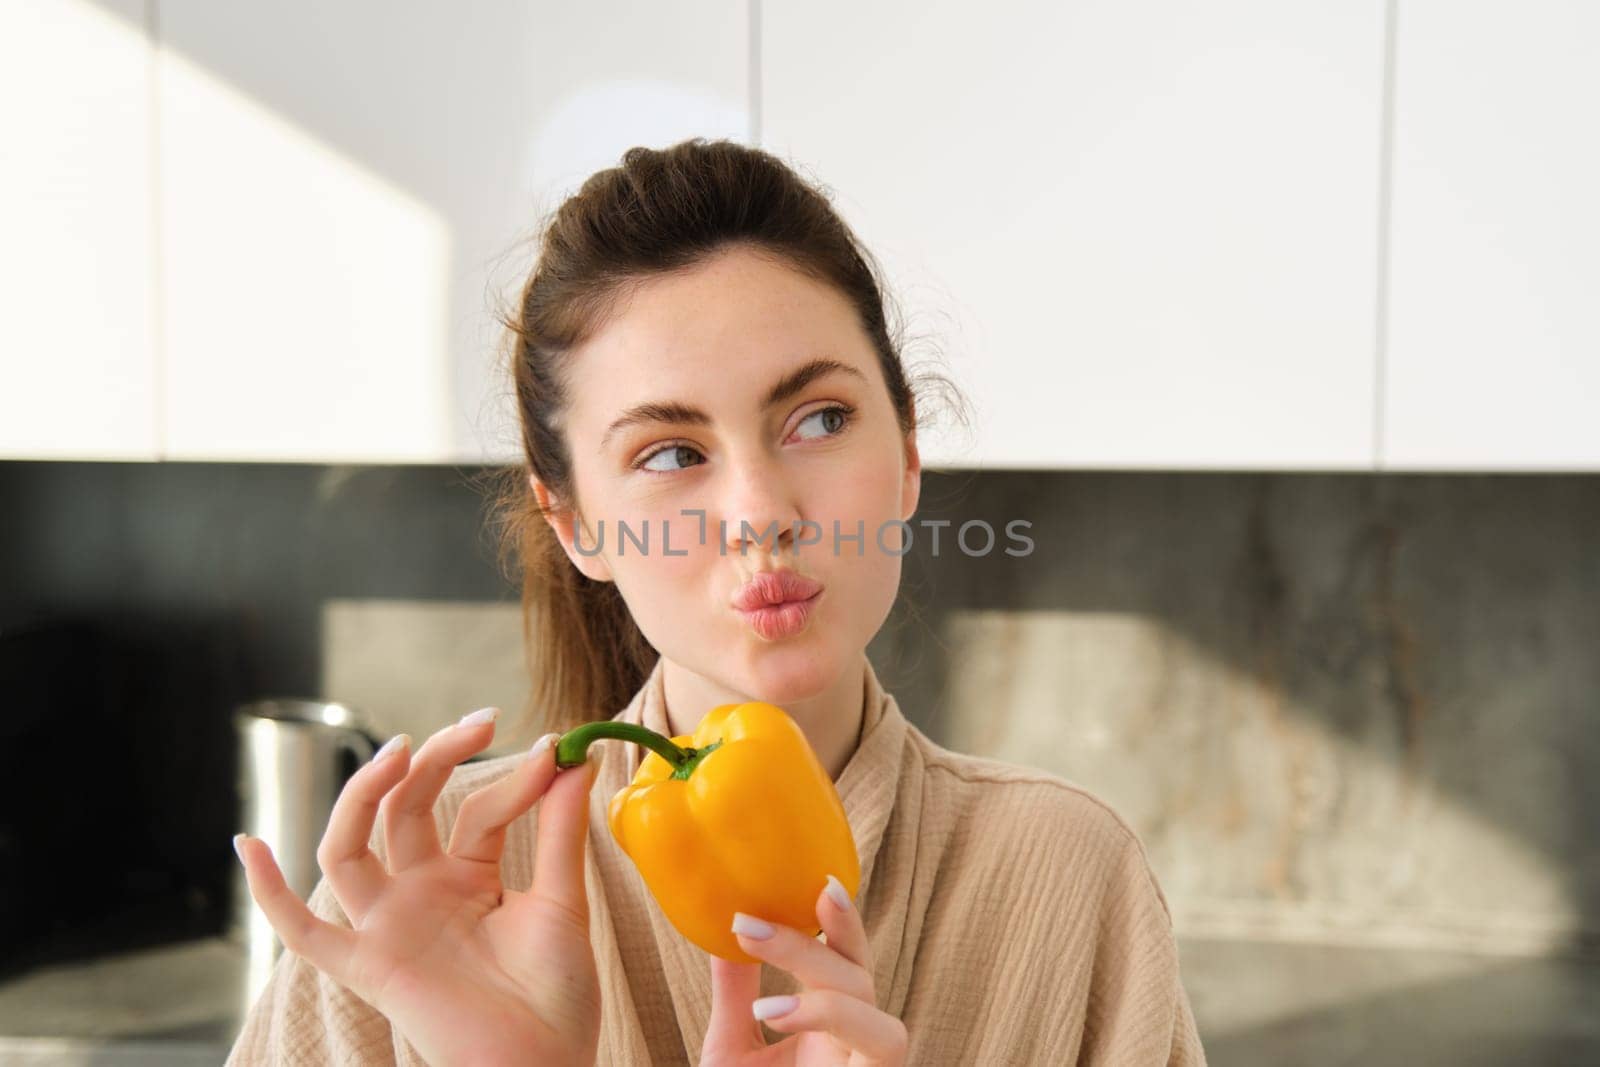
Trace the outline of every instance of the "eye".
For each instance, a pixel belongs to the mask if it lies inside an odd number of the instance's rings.
[[[635,464],[635,468],[658,474],[671,473],[704,463],[704,458],[697,449],[685,444],[667,444],[650,453]],[[812,412],[800,421],[800,427],[820,418],[823,429],[821,433],[801,434],[802,439],[837,436],[851,423],[855,409],[847,405],[838,404]],[[698,463],[685,461],[689,456],[701,458]],[[662,457],[667,457],[668,461],[664,466],[655,462]]]
[[[814,412],[805,417],[799,425],[803,427],[808,423],[820,417],[831,416],[831,418],[822,418],[822,424],[825,428],[823,433],[810,436],[834,436],[841,432],[849,423],[855,409],[844,405],[834,405]],[[807,435],[801,435],[809,439]]]
[[[686,468],[670,466],[662,467],[652,465],[658,457],[667,456],[672,459],[682,460],[685,454],[699,456],[698,451],[688,445],[676,444],[664,446],[653,452],[637,464],[639,468],[653,471],[657,473],[668,473]]]

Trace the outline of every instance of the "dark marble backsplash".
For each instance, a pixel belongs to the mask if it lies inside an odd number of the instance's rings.
[[[1143,839],[1183,934],[1414,943],[1488,951],[1596,952],[1600,924],[1600,476],[1099,472],[928,473],[918,519],[1029,521],[1032,554],[967,556],[946,539],[936,559],[921,539],[906,559],[901,601],[869,652],[911,720],[943,744],[1057,772],[1111,802]],[[451,677],[495,678],[494,701],[519,700],[516,589],[499,571],[477,468],[0,462],[0,682],[6,685],[3,868],[56,848],[51,874],[0,888],[0,901],[53,915],[5,935],[17,960],[64,955],[113,935],[143,941],[222,930],[234,860],[232,706],[263,695],[362,696],[388,731],[445,723],[465,710]],[[54,839],[29,832],[50,804],[62,811]],[[404,687],[380,677],[399,654],[413,667]],[[114,893],[75,890],[97,874]],[[439,646],[438,670],[418,652]]]

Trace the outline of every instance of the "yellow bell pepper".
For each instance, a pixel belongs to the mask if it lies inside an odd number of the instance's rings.
[[[704,716],[693,734],[667,738],[641,725],[612,721],[589,722],[562,735],[555,748],[558,768],[584,763],[587,746],[598,738],[623,739],[649,748],[632,782],[609,801],[608,821],[614,838],[635,865],[664,914],[681,934],[710,954],[737,962],[757,962],[740,947],[730,928],[735,910],[791,926],[814,936],[820,931],[815,908],[828,874],[836,875],[853,897],[859,888],[860,866],[853,836],[837,791],[799,726],[784,710],[770,703],[756,701],[718,706]]]

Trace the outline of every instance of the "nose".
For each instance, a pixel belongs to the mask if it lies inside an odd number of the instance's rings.
[[[725,530],[719,528],[719,536],[723,536],[726,554],[761,555],[791,551],[801,514],[791,486],[778,463],[755,459],[734,459],[729,465],[729,476],[721,510]]]

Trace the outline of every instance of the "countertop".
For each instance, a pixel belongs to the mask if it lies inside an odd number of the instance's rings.
[[[1180,965],[1209,1061],[1222,1067],[1296,1063],[1324,1065],[1467,1065],[1600,1063],[1600,962],[1553,958],[1519,958],[1401,949],[1235,940],[1180,939]],[[0,1064],[165,1067],[222,1064],[242,1020],[244,946],[220,937],[185,942],[91,961],[40,968],[0,984]]]
[[[222,1064],[243,1019],[245,947],[222,936],[178,943],[102,958],[38,968],[0,983],[0,1063],[10,1067],[41,1065],[93,1065],[99,1067],[183,1067]]]

